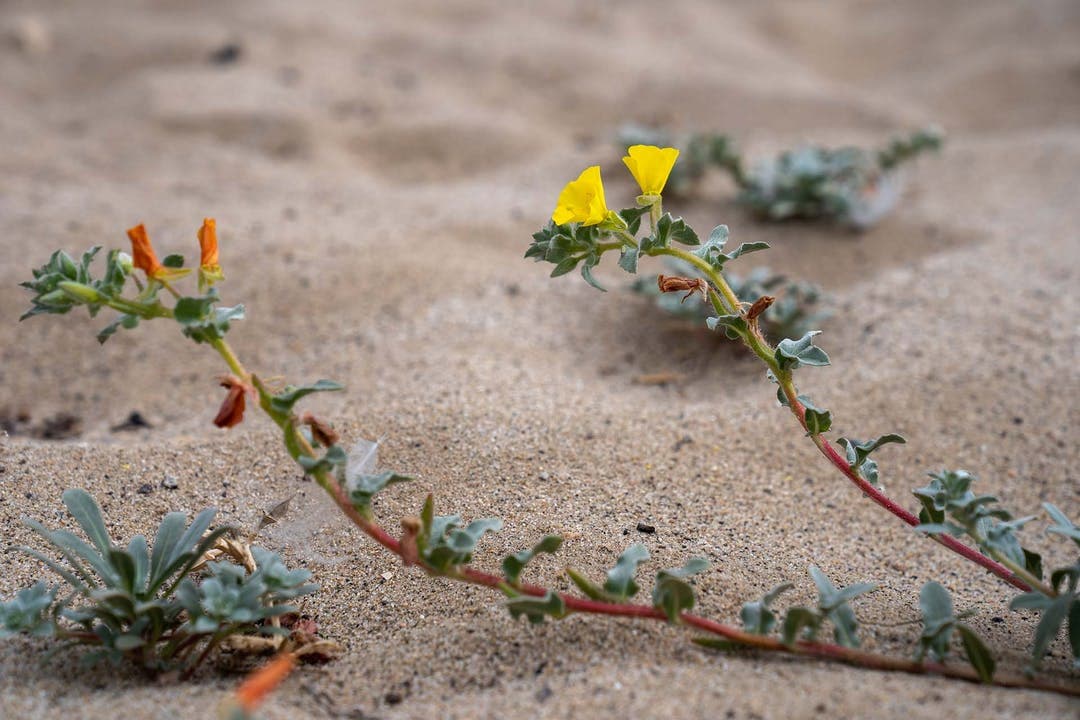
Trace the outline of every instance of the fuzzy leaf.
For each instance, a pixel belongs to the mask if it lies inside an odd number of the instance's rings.
[[[684,579],[708,569],[709,564],[707,559],[696,557],[688,560],[682,568],[660,571],[657,575],[652,597],[654,606],[664,611],[670,622],[676,622],[682,612],[692,609],[695,603],[695,595],[692,587]]]
[[[991,653],[987,647],[974,631],[964,624],[957,624],[956,629],[960,636],[969,662],[976,672],[983,683],[991,683],[996,664]]]
[[[634,579],[638,564],[646,560],[651,556],[643,544],[634,544],[627,548],[619,557],[616,564],[607,574],[607,579],[604,585],[604,590],[612,596],[619,599],[626,599],[634,596],[640,588]]]
[[[778,343],[774,352],[775,359],[781,369],[791,369],[803,366],[829,366],[829,359],[825,351],[812,344],[813,337],[821,333],[818,331],[810,331],[798,340],[784,339]]]
[[[502,570],[508,582],[515,585],[519,582],[520,576],[526,565],[539,553],[553,554],[558,551],[562,544],[563,540],[559,535],[548,535],[531,548],[505,557],[502,563]]]
[[[549,589],[542,598],[522,595],[508,599],[505,603],[511,615],[515,619],[523,615],[533,624],[541,624],[547,616],[556,619],[560,619],[566,615],[565,603],[560,596]]]
[[[312,393],[342,391],[345,385],[329,380],[322,379],[310,384],[299,386],[288,386],[281,392],[271,397],[271,405],[274,410],[281,413],[290,413],[294,405],[302,398]]]
[[[759,600],[745,603],[742,607],[740,614],[744,629],[749,632],[761,635],[767,635],[775,628],[777,620],[775,614],[771,609],[769,605],[781,594],[794,586],[789,582],[778,585]]]

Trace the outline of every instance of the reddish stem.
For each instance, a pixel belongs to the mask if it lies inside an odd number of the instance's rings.
[[[683,612],[680,616],[681,623],[724,638],[753,649],[772,652],[780,652],[834,661],[865,668],[913,674],[934,674],[972,682],[980,682],[978,675],[971,669],[937,663],[891,658],[833,644],[801,641],[789,646],[778,639],[746,632],[710,619]],[[640,604],[607,602],[557,593],[568,611],[605,615],[648,619],[667,622],[667,615],[656,607]],[[359,528],[393,553],[401,555],[400,544],[379,525],[364,518],[350,506],[346,509],[344,492],[335,493],[337,502]],[[993,684],[1004,687],[1016,687],[1049,691],[1065,695],[1080,696],[1080,687],[1068,687],[1017,677],[995,677]],[[461,567],[452,577],[472,584],[500,590],[508,584],[503,577],[466,567]],[[550,591],[546,588],[530,584],[521,584],[513,587],[517,591],[530,596],[542,597]]]
[[[820,435],[812,434],[813,441],[823,455],[867,496],[876,503],[912,527],[921,524],[919,518],[898,504],[873,485],[851,469],[846,459],[829,443]],[[968,560],[977,564],[1020,590],[1027,592],[1032,590],[1029,584],[1017,576],[1008,568],[949,535],[939,533],[928,537]],[[793,413],[806,430],[805,408],[797,399],[789,397],[789,403]]]

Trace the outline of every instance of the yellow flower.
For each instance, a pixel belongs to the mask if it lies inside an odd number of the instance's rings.
[[[571,222],[577,222],[587,226],[601,223],[609,214],[606,204],[599,166],[591,166],[583,171],[577,179],[567,184],[559,195],[557,206],[551,219],[559,226]]]
[[[655,146],[635,145],[628,148],[628,155],[622,159],[624,163],[630,171],[641,188],[643,195],[650,196],[660,196],[679,154],[679,150],[675,148],[660,148]]]

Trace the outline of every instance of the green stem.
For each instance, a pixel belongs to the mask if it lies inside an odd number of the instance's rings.
[[[211,340],[209,344],[214,348],[225,361],[234,375],[246,382],[250,382],[250,375],[242,365],[229,344],[222,338],[217,340]]]

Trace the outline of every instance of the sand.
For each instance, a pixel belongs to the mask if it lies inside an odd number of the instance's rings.
[[[821,339],[835,365],[802,375],[803,388],[834,412],[836,436],[902,432],[910,444],[880,451],[884,486],[908,505],[926,470],[964,466],[1009,507],[1033,513],[1044,500],[1080,516],[1076,443],[1077,278],[1080,165],[1080,16],[1074,3],[608,3],[98,2],[92,4],[5,2],[0,10],[0,408],[16,432],[0,440],[0,530],[10,544],[32,541],[20,517],[62,523],[61,491],[83,486],[100,498],[117,539],[152,529],[164,512],[219,506],[223,520],[249,526],[261,510],[295,494],[293,514],[260,541],[313,571],[323,590],[302,605],[346,651],[340,661],[295,673],[266,708],[265,717],[476,717],[895,718],[1076,716],[1080,706],[1059,697],[773,657],[701,653],[676,627],[577,617],[535,628],[510,621],[495,595],[407,571],[325,509],[257,414],[229,433],[213,428],[220,362],[158,322],[99,346],[84,315],[16,322],[29,297],[16,285],[56,247],[124,246],[123,229],[143,220],[162,251],[194,253],[194,233],[205,214],[219,219],[227,302],[244,301],[250,314],[229,337],[251,369],[297,381],[335,377],[349,390],[310,404],[352,438],[382,438],[381,463],[419,478],[379,497],[376,510],[391,528],[433,491],[443,512],[504,517],[506,530],[485,540],[477,564],[486,568],[550,531],[569,539],[557,559],[541,558],[529,572],[532,579],[566,588],[562,566],[598,576],[630,542],[646,543],[658,569],[703,554],[714,567],[697,582],[702,613],[735,623],[740,605],[785,579],[797,582],[792,602],[812,599],[806,566],[815,562],[839,582],[878,581],[880,589],[857,603],[867,647],[904,657],[915,646],[918,587],[930,578],[944,582],[1011,673],[1023,667],[1033,623],[1007,610],[1007,586],[915,535],[840,479],[775,405],[759,364],[705,332],[674,325],[606,270],[607,295],[521,259],[531,232],[544,221],[562,184],[587,164],[602,163],[612,204],[634,196],[610,138],[623,120],[732,131],[752,156],[802,141],[873,143],[930,121],[948,129],[947,150],[915,167],[900,211],[862,236],[809,225],[761,226],[730,202],[731,188],[715,177],[696,196],[668,206],[702,231],[725,221],[737,241],[768,240],[775,248],[759,261],[825,287],[837,309]],[[157,684],[127,670],[81,670],[73,653],[38,664],[49,643],[16,639],[0,642],[0,715],[7,717],[208,718],[239,676],[211,668],[189,684]],[[0,596],[40,575],[32,561],[6,554]],[[1040,521],[1028,537],[1061,564],[1069,548],[1042,536]],[[1075,684],[1059,640],[1046,676]],[[634,383],[641,373],[676,372],[683,379],[663,387]],[[136,410],[153,427],[114,431]]]

